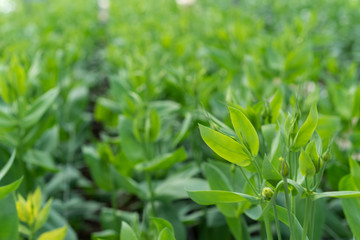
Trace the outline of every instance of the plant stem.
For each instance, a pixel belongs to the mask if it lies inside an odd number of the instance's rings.
[[[151,210],[153,216],[156,216],[156,213],[154,201],[154,196],[155,196],[152,186],[151,176],[150,173],[146,173],[146,180],[148,188],[150,194],[150,198]]]
[[[150,193],[150,197],[151,213],[154,216],[156,216],[155,204],[154,203],[155,195],[153,190],[152,183],[151,173],[147,172],[146,171],[145,176],[147,185],[149,193]],[[150,161],[152,159],[152,155],[149,147],[147,142],[144,139],[143,141],[143,146],[146,158],[146,161]]]
[[[307,191],[309,191],[308,180],[307,176],[306,178],[305,176],[305,184]]]
[[[294,233],[294,229],[291,212],[291,209],[289,195],[287,179],[286,177],[283,177],[284,184],[284,188],[285,194],[286,205],[288,216],[290,229],[290,233],[293,240],[296,240],[296,237]]]
[[[250,186],[254,193],[259,197],[260,197],[260,195],[256,190],[255,188],[250,181],[245,173],[241,167],[240,166],[240,170],[247,182]]]
[[[277,233],[278,240],[282,240],[280,228],[278,217],[276,205],[275,201],[273,204],[273,210],[274,214],[275,222]]]
[[[265,237],[266,233],[265,232],[267,231],[264,231],[265,227],[264,224],[265,226],[264,222],[261,221],[260,224],[260,228],[261,240],[266,240],[266,235]]]
[[[310,224],[310,240],[314,239],[313,238],[314,226],[315,208],[316,206],[315,201],[312,201],[311,208]]]
[[[315,185],[312,189],[312,191],[315,191],[319,186],[320,185],[323,174],[326,167],[326,162],[325,162],[322,167],[320,171],[320,176],[318,181],[316,181]]]
[[[260,168],[255,158],[254,161],[253,160],[256,169],[258,173],[258,180],[259,188],[260,192],[262,188],[261,186],[262,182],[261,184],[262,174]]]
[[[34,228],[34,224],[31,224],[31,226],[29,226],[30,230],[30,232],[28,240],[33,240],[34,238],[35,233]]]
[[[292,220],[293,224],[295,222],[296,206],[295,199],[297,197],[292,194],[293,189],[291,192],[291,211],[293,215],[292,216]]]
[[[295,159],[295,173],[294,180],[297,181],[298,173],[298,169],[299,169],[298,165],[299,165],[297,153],[296,152],[292,152],[294,153],[292,154],[296,156],[292,158]]]
[[[268,216],[268,212],[264,214],[264,221],[266,230],[267,240],[273,240],[272,232],[271,227],[271,226]]]
[[[306,240],[308,229],[309,219],[309,215],[311,204],[311,200],[310,196],[307,196],[306,203],[305,217],[304,220],[302,236],[302,240]]]

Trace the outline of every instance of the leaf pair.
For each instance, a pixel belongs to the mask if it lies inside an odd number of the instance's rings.
[[[158,236],[157,240],[175,240],[174,230],[172,225],[167,221],[165,219],[152,217],[151,219],[158,231]],[[123,221],[122,224],[120,232],[120,240],[137,240],[139,239],[135,232],[132,228],[127,222]]]
[[[312,140],[307,146],[305,150],[305,152],[302,148],[300,155],[299,160],[300,173],[301,172],[303,176],[309,177],[313,177],[320,169],[322,166],[322,161],[319,156],[316,149],[316,145],[314,140]]]
[[[256,156],[259,150],[259,140],[255,129],[251,123],[243,113],[239,110],[233,107],[229,107],[231,119],[233,126],[238,137],[241,142],[238,142],[227,136],[219,132],[205,126],[199,125],[201,135],[206,144],[216,153],[221,157],[225,159],[230,162],[243,167],[250,165],[252,157]]]
[[[306,120],[297,133],[294,139],[292,146],[292,148],[296,150],[306,145],[307,143],[311,138],[316,128],[318,120],[318,114],[317,109],[315,104],[311,109],[308,116]]]

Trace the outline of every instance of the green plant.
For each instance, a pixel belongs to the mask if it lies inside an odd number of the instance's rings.
[[[0,0],[0,166],[7,166],[0,183],[0,239],[16,239],[19,234],[14,195],[32,196],[38,185],[45,199],[53,199],[46,222],[34,235],[67,225],[65,239],[119,239],[123,231],[140,240],[158,239],[159,232],[151,219],[157,217],[170,222],[176,239],[218,240],[265,238],[270,227],[277,238],[290,239],[290,233],[315,239],[351,239],[358,236],[358,213],[360,208],[357,198],[319,198],[321,192],[359,191],[357,175],[360,149],[359,24],[360,1],[322,0],[305,0],[293,2],[282,0],[202,0],[186,7],[177,5],[178,1],[160,0],[89,1],[85,0],[40,1],[24,0]],[[202,207],[190,199],[184,188],[195,198],[206,194],[215,200],[219,193],[234,202]],[[218,138],[226,142],[224,149],[212,146],[213,151],[201,141],[201,134],[210,145],[218,144]],[[218,192],[195,192],[202,189]],[[211,128],[202,127],[198,132],[198,123]],[[226,152],[232,146],[236,151]],[[230,113],[223,103],[228,103]]]
[[[222,158],[233,164],[232,168],[241,170],[238,172],[233,170],[233,175],[239,174],[237,181],[241,179],[246,180],[246,184],[249,188],[244,187],[239,192],[234,189],[234,179],[231,183],[216,166],[206,165],[205,171],[212,190],[202,190],[188,189],[189,196],[196,202],[203,205],[216,204],[225,216],[238,218],[244,213],[249,217],[264,223],[268,240],[273,238],[271,219],[274,218],[279,239],[281,235],[278,220],[289,226],[291,239],[313,239],[313,230],[319,228],[314,221],[315,203],[318,199],[327,197],[340,198],[356,198],[360,196],[360,192],[352,191],[317,192],[327,163],[330,159],[330,152],[329,147],[323,150],[321,137],[316,133],[318,118],[316,106],[312,107],[307,118],[299,128],[300,118],[297,110],[291,115],[283,115],[278,118],[278,125],[265,125],[261,127],[261,131],[257,132],[247,115],[246,110],[233,104],[229,108],[231,121],[236,133],[229,136],[213,129],[200,125],[201,136],[207,145]],[[299,223],[296,211],[296,201],[303,201],[304,197],[306,202],[305,215],[303,219],[303,225]],[[238,239],[242,239],[247,233],[239,233],[240,230],[233,227],[232,232]],[[285,205],[280,204],[277,200],[280,192],[284,193]],[[234,207],[236,215],[232,216],[226,208]],[[278,140],[269,144],[268,140],[277,135]],[[278,106],[272,105],[272,110],[278,111]],[[274,149],[279,153],[273,155]],[[279,154],[284,157],[276,158]],[[276,104],[281,106],[281,101]]]
[[[119,239],[117,238],[123,239],[136,240],[145,238],[161,240],[175,240],[174,230],[172,225],[167,221],[161,218],[152,217],[150,220],[152,224],[146,231],[140,232],[139,230],[140,226],[138,218],[132,218],[133,222],[129,224],[127,221],[129,221],[129,218],[126,222],[125,220],[121,222],[120,233],[118,234],[109,230],[94,234],[92,238],[97,240],[104,239]],[[132,216],[128,213],[122,213],[123,216]]]

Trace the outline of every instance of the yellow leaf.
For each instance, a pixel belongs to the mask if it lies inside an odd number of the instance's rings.
[[[37,218],[38,215],[40,210],[41,204],[41,197],[42,199],[41,189],[38,187],[33,194],[32,193],[31,199],[27,199],[32,202],[33,212],[35,218]]]
[[[27,198],[26,205],[27,212],[29,213],[29,217],[27,223],[30,225],[32,225],[34,221],[34,213],[33,209],[32,200],[31,202],[32,196],[34,194],[30,193]]]
[[[27,204],[24,198],[19,194],[18,195],[16,203],[16,206],[18,214],[19,219],[24,222],[28,222],[30,213],[28,211]]]
[[[46,221],[48,217],[50,211],[52,200],[51,198],[50,200],[48,200],[46,204],[41,210],[37,216],[36,218],[35,227],[35,231],[36,231],[42,227]]]
[[[61,228],[60,228],[50,231],[44,233],[39,236],[38,240],[62,240],[64,239],[66,235],[67,227],[65,226]]]

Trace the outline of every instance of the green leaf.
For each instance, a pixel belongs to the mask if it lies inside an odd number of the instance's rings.
[[[242,140],[245,144],[245,145],[249,146],[249,149],[254,157],[257,155],[259,150],[259,141],[257,133],[255,129],[251,123],[243,113],[239,110],[233,107],[229,107],[230,115],[233,127],[234,127],[236,133],[240,140]]]
[[[120,136],[122,136],[122,140],[121,145],[122,145],[122,149],[127,159],[131,160],[132,161],[143,160],[145,159],[145,155],[144,150],[142,145],[138,142],[133,134],[133,130],[132,130],[134,125],[133,120],[125,117],[126,116],[121,116],[119,119],[119,124]]]
[[[270,161],[269,161],[267,156],[264,156],[262,171],[264,179],[268,181],[271,185],[275,186],[279,183],[278,182],[282,180],[282,176],[280,174],[275,168]]]
[[[23,96],[26,91],[25,73],[23,67],[21,66],[19,61],[17,57],[13,56],[15,57],[12,57],[10,65],[10,71],[14,74],[13,83],[16,86],[12,86],[16,89],[16,95],[19,96]]]
[[[53,88],[55,89],[50,90],[41,96],[37,99],[31,104],[30,108],[28,108],[26,112],[25,117],[22,122],[22,127],[27,128],[36,124],[55,101],[59,93],[59,89],[57,88]]]
[[[129,224],[123,221],[121,225],[120,236],[120,240],[137,240],[137,237],[135,233],[131,227],[130,228]]]
[[[0,210],[1,208],[0,215],[1,222],[0,227],[0,239],[8,240],[13,239],[18,239],[18,228],[19,222],[16,209],[14,197],[11,195],[9,195],[4,198],[0,200]]]
[[[6,174],[12,165],[15,159],[16,151],[17,150],[14,150],[8,161],[5,165],[0,171],[0,182],[1,180]]]
[[[116,189],[118,189],[122,188],[131,193],[137,196],[141,199],[147,199],[147,194],[146,190],[141,187],[135,180],[129,177],[127,177],[119,173],[114,171],[110,171],[110,175],[114,175],[114,179],[116,184]],[[110,176],[109,181],[111,181],[111,176]],[[100,177],[102,176],[97,176]]]
[[[293,195],[295,195],[300,194],[298,195],[303,196],[304,191],[305,193],[305,188],[303,187],[298,183],[293,180],[289,179],[287,179],[289,185],[293,186],[294,187],[292,191],[293,191]]]
[[[5,112],[3,112],[0,108],[0,129],[11,128],[15,127],[17,124],[17,120],[9,114]]]
[[[239,217],[233,218],[226,217],[227,224],[235,239],[238,240],[250,240],[249,231],[247,231],[246,224],[246,223],[243,217]]]
[[[120,229],[119,224],[124,221],[130,225],[136,234],[137,235],[139,235],[140,231],[141,224],[139,222],[139,214],[136,212],[132,212],[112,209],[112,208],[103,207],[102,206],[101,211],[99,218],[102,226],[102,229]],[[119,230],[118,230],[116,235],[118,240],[119,234]],[[97,237],[105,237],[103,236],[97,235]],[[109,237],[108,237],[107,239],[114,239]],[[110,231],[109,233],[111,235],[112,235]],[[79,200],[80,204],[82,203]]]
[[[228,190],[226,189],[214,189],[212,188],[218,185],[217,180],[219,177],[226,179],[225,181],[229,191],[240,192],[252,195],[256,194],[252,192],[251,188],[246,180],[245,176],[241,172],[240,168],[233,164],[226,162],[219,161],[210,159],[205,165],[210,165],[212,169],[217,169],[211,172],[217,177],[212,178],[206,174],[205,174],[209,184],[212,190]],[[255,181],[255,179],[251,178],[252,172],[245,171],[246,177],[250,178],[250,181]],[[206,189],[195,189],[198,190],[208,190]],[[216,176],[219,175],[215,173],[220,173],[221,176]]]
[[[136,170],[141,171],[152,172],[152,171],[168,169],[169,168],[176,163],[179,162],[186,160],[187,156],[185,149],[182,147],[173,152],[173,153],[166,154],[148,162],[144,162],[140,163],[135,166]]]
[[[275,139],[279,133],[276,128],[276,125],[274,124],[264,124],[266,125],[262,125],[261,128],[262,134],[264,138],[264,143],[268,149],[271,149],[272,144],[275,140]]]
[[[312,140],[306,147],[305,151],[308,155],[312,161],[315,167],[316,171],[317,172],[318,172],[321,166],[320,165],[320,160],[319,156],[317,152],[315,141],[316,140]]]
[[[272,123],[276,123],[278,117],[280,112],[283,99],[283,95],[281,90],[277,90],[275,94],[273,99],[272,99],[270,103],[271,113],[271,121]]]
[[[277,211],[279,220],[285,224],[289,227],[290,227],[289,220],[286,208],[280,206],[276,206]],[[292,212],[291,215],[294,221],[294,231],[296,236],[301,236],[302,234],[303,229],[296,216],[292,215],[294,214]],[[271,213],[273,217],[273,211],[269,212]],[[308,239],[308,237],[305,238]]]
[[[54,153],[57,149],[58,148],[60,139],[59,134],[60,133],[58,124],[57,126],[56,124],[55,126],[51,128],[46,130],[42,135],[36,142],[36,148],[45,152],[52,153]],[[78,137],[80,136],[78,135],[77,135]]]
[[[171,230],[171,232],[174,232],[173,225],[172,227],[171,223],[164,219],[162,218],[152,217],[150,218],[151,220],[155,225],[159,233],[164,229],[167,228]]]
[[[209,50],[210,55],[214,61],[218,63],[218,64],[226,69],[229,69],[232,73],[232,71],[236,71],[238,68],[238,66],[235,62],[231,53],[220,48],[211,47]]]
[[[313,198],[313,200],[317,200],[318,199],[327,197],[340,198],[356,198],[360,197],[360,192],[358,191],[335,191],[331,192],[326,192],[318,193],[314,193]]]
[[[95,240],[93,239],[100,240],[110,240],[119,239],[119,233],[112,229],[109,229],[105,230],[97,232],[91,234],[91,240]]]
[[[24,157],[23,157],[26,162],[37,166],[49,171],[55,172],[58,171],[58,170],[55,165],[53,157],[47,152],[34,149],[30,149],[25,153]]]
[[[187,239],[186,236],[186,226],[185,228],[183,221],[182,223],[183,218],[179,215],[183,216],[184,210],[187,211],[186,209],[191,205],[186,205],[181,204],[179,205],[175,204],[172,202],[162,202],[157,205],[158,206],[157,210],[157,214],[163,218],[168,220],[172,225],[174,229],[174,234],[178,240],[183,240]],[[195,206],[194,204],[193,207]]]
[[[0,187],[0,200],[13,191],[15,191],[20,185],[23,179],[23,177],[21,177],[21,178],[7,185],[3,186]]]
[[[306,144],[310,139],[312,135],[316,128],[318,120],[318,114],[317,109],[315,104],[311,109],[307,118],[303,125],[301,127],[296,135],[293,145],[293,148],[296,149],[306,145]]]
[[[244,63],[244,73],[249,84],[250,89],[254,90],[258,90],[256,88],[261,85],[262,80],[262,76],[260,73],[260,68],[259,64],[254,57],[249,55],[245,55],[243,65]]]
[[[321,115],[323,116],[319,117],[317,126],[316,130],[320,136],[322,140],[322,145],[323,149],[327,149],[330,140],[334,135],[335,133],[341,129],[341,118],[337,116],[327,116]]]
[[[160,233],[158,239],[159,240],[176,240],[174,235],[169,228],[164,228]]]
[[[215,166],[211,164],[205,162],[204,167],[206,178],[212,190],[222,190],[231,191],[233,190],[231,185],[230,183],[224,174]]]
[[[253,196],[248,195],[246,194],[227,191],[215,190],[187,190],[189,196],[192,200],[201,205],[209,205],[223,203],[235,203],[244,201],[248,201],[252,203],[258,203],[259,199]]]
[[[38,240],[63,240],[65,238],[67,230],[67,226],[63,226],[65,227],[60,228],[50,231],[44,233],[39,236]]]
[[[92,178],[93,178],[96,184],[100,187],[105,190],[110,191],[113,189],[113,182],[111,177],[111,173],[109,169],[108,164],[103,161],[101,161],[99,155],[95,150],[94,148],[87,146],[82,147],[82,151],[85,157],[85,160],[90,170]]]
[[[206,144],[216,153],[221,157],[232,163],[236,164],[240,166],[246,166],[250,165],[251,161],[251,157],[244,151],[245,146],[235,141],[229,137],[223,134],[202,125],[199,125],[201,135]]]
[[[96,121],[104,123],[107,126],[116,126],[118,123],[118,116],[116,113],[121,111],[116,109],[119,108],[118,104],[108,99],[102,98],[98,98],[95,105],[94,112],[94,117]]]
[[[155,109],[151,109],[150,112],[149,112],[145,122],[145,138],[147,142],[152,142],[156,141],[160,131],[161,123],[159,115]]]
[[[357,239],[360,239],[360,227],[359,229],[360,223],[360,202],[359,198],[352,198],[350,199],[341,199],[342,204],[345,216],[348,223],[354,235]],[[348,176],[343,177],[340,182],[339,185],[339,189],[342,190],[355,190],[355,187],[356,189],[354,178],[350,175],[346,175]]]
[[[299,159],[299,163],[300,171],[301,172],[303,176],[307,177],[311,177],[315,175],[316,171],[315,167],[312,161],[307,153],[302,149],[301,152]]]
[[[168,178],[162,182],[156,187],[155,192],[156,198],[165,201],[170,201],[178,199],[187,199],[188,195],[186,191],[185,190],[186,187],[191,186],[194,188],[205,189],[203,188],[208,188],[207,182],[205,180],[197,178],[185,178],[181,176],[177,177],[172,177]]]
[[[214,165],[205,162],[204,166],[206,178],[208,182],[211,189],[212,190],[218,190],[233,191],[232,187],[229,181],[221,170]],[[228,203],[224,204],[218,204],[216,205],[223,214],[227,217],[236,218],[240,212],[238,211],[239,205],[239,203]],[[251,203],[245,202],[241,202],[245,205],[249,204]],[[242,206],[244,210],[247,206]]]
[[[172,143],[173,148],[174,147],[178,144],[180,143],[180,142],[188,132],[189,129],[192,123],[192,117],[191,113],[187,112],[185,118],[183,122],[180,130],[177,134]]]
[[[30,229],[26,226],[22,224],[19,224],[19,228],[18,229],[19,233],[24,235],[29,236],[31,233]]]
[[[360,86],[359,86],[356,91],[354,95],[353,103],[352,116],[355,117],[360,117]]]
[[[354,180],[355,181],[353,181],[357,189],[360,190],[360,167],[359,163],[354,160],[351,158],[349,158],[350,172],[351,175]]]

